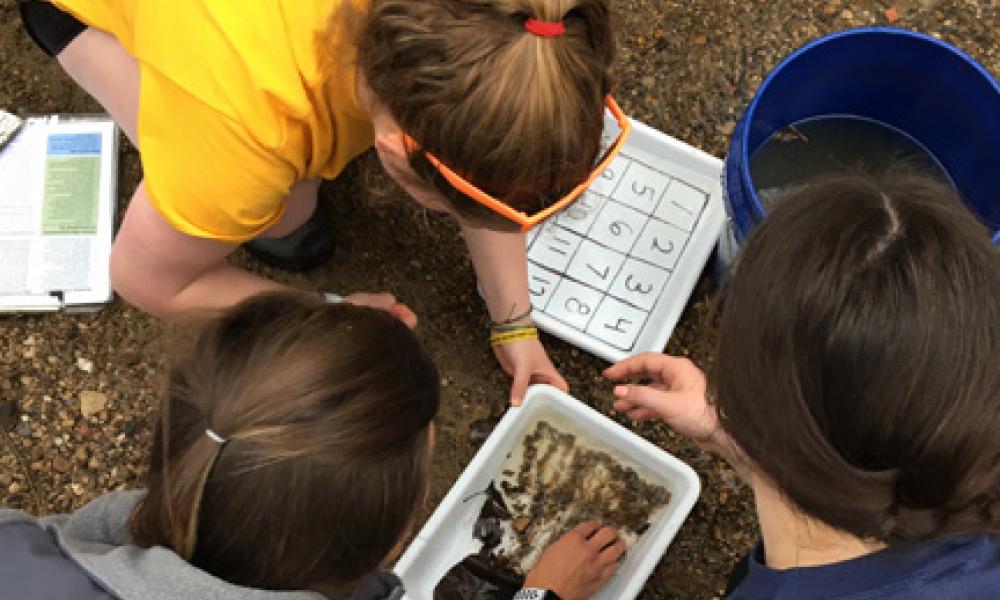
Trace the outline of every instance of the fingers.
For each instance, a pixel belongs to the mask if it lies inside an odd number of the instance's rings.
[[[606,526],[601,528],[592,535],[588,541],[588,545],[594,552],[601,553],[605,547],[612,545],[618,538],[618,532],[614,527]]]
[[[618,381],[626,379],[639,379],[646,378],[662,384],[670,385],[677,380],[683,380],[691,377],[693,372],[700,373],[697,367],[688,359],[653,352],[640,354],[617,363],[604,371],[604,376],[613,381]]]
[[[567,381],[550,363],[550,371],[544,374],[545,382],[559,389],[564,392],[569,392],[569,387]]]
[[[628,418],[634,421],[652,420],[658,417],[656,412],[647,408],[639,408],[625,411]]]
[[[513,378],[510,400],[512,406],[521,406],[528,386],[533,383],[545,383],[553,386],[565,392],[569,389],[568,384],[551,362],[546,354],[543,346],[537,339],[517,342],[494,348],[494,352],[504,368]]]
[[[595,520],[587,521],[580,524],[570,531],[567,535],[573,535],[581,537],[582,539],[586,541],[602,527],[602,523]]]
[[[628,411],[645,408],[661,408],[663,404],[669,400],[671,393],[645,386],[639,385],[619,385],[614,388],[613,393],[616,398],[615,406],[617,410]]]
[[[606,565],[610,570],[609,576],[615,572],[621,562],[626,550],[628,550],[628,546],[623,539],[619,538],[615,543],[602,550],[599,557],[599,562],[602,566]]]
[[[529,365],[517,365],[514,374],[510,397],[510,401],[511,405],[516,407],[522,404],[526,391],[531,379],[531,371]]]
[[[402,303],[395,303],[389,310],[390,313],[401,321],[411,329],[416,327],[418,320],[416,314],[406,305]]]
[[[390,313],[406,325],[412,330],[417,324],[417,318],[414,312],[406,305],[399,302],[393,294],[386,292],[374,293],[359,292],[348,295],[344,299],[345,301],[358,306],[363,306],[383,310]]]

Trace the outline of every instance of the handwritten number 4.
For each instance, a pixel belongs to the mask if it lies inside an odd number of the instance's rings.
[[[615,331],[621,333],[627,333],[626,329],[622,329],[623,322],[626,325],[631,325],[633,321],[623,318],[618,318],[614,326],[606,323],[604,327],[610,330]]]

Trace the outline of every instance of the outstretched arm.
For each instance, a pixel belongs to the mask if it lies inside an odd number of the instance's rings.
[[[520,233],[506,233],[483,228],[477,228],[462,224],[462,230],[492,321],[504,321],[523,313],[531,307],[528,288],[527,261],[524,235]],[[494,348],[502,368],[514,378],[511,391],[510,400],[514,406],[520,405],[527,387],[532,383],[549,383],[563,390],[568,390],[568,385],[552,364],[539,340],[526,340]],[[524,322],[530,322],[529,316]]]
[[[706,377],[691,360],[657,353],[644,353],[624,360],[606,369],[604,375],[612,381],[647,380],[649,385],[619,384],[614,388],[615,408],[636,420],[660,419],[676,431],[686,436],[703,449],[717,454],[726,460],[740,476],[749,481],[751,469],[743,453],[720,424],[717,407],[708,399]]]
[[[144,185],[140,184],[132,198],[112,250],[111,259],[111,279],[114,289],[129,303],[158,317],[168,318],[193,309],[218,308],[226,307],[257,293],[287,289],[281,285],[229,265],[224,259],[236,247],[226,243],[194,237],[178,232],[157,213],[146,194]]]

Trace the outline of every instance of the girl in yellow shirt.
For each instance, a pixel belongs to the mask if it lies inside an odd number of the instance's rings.
[[[140,152],[145,176],[133,196],[111,253],[113,286],[130,304],[164,317],[190,309],[231,305],[253,294],[283,287],[227,264],[223,259],[239,244],[253,240],[266,252],[269,238],[297,243],[304,252],[323,255],[328,236],[316,235],[316,193],[320,179],[336,177],[350,160],[374,144],[385,170],[422,206],[447,212],[459,222],[494,323],[531,326],[523,225],[588,180],[598,156],[613,48],[609,0],[173,0],[169,2],[130,0],[31,0],[20,5],[28,32],[112,115]],[[495,336],[497,359],[514,379],[510,400],[518,404],[529,382],[546,382],[567,388],[535,335]],[[350,301],[396,306],[395,312],[413,316],[386,294],[349,296]]]

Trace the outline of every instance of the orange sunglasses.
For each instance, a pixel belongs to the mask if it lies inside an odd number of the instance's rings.
[[[431,153],[424,150],[425,155],[430,162],[453,187],[470,198],[520,225],[522,232],[526,232],[559,211],[567,207],[579,197],[610,164],[620,151],[632,129],[631,123],[610,95],[605,98],[605,105],[615,118],[620,129],[620,134],[588,177],[567,194],[555,203],[537,213],[530,215],[511,207],[485,192],[454,171]],[[406,145],[411,148],[419,148],[419,144],[404,133]]]

